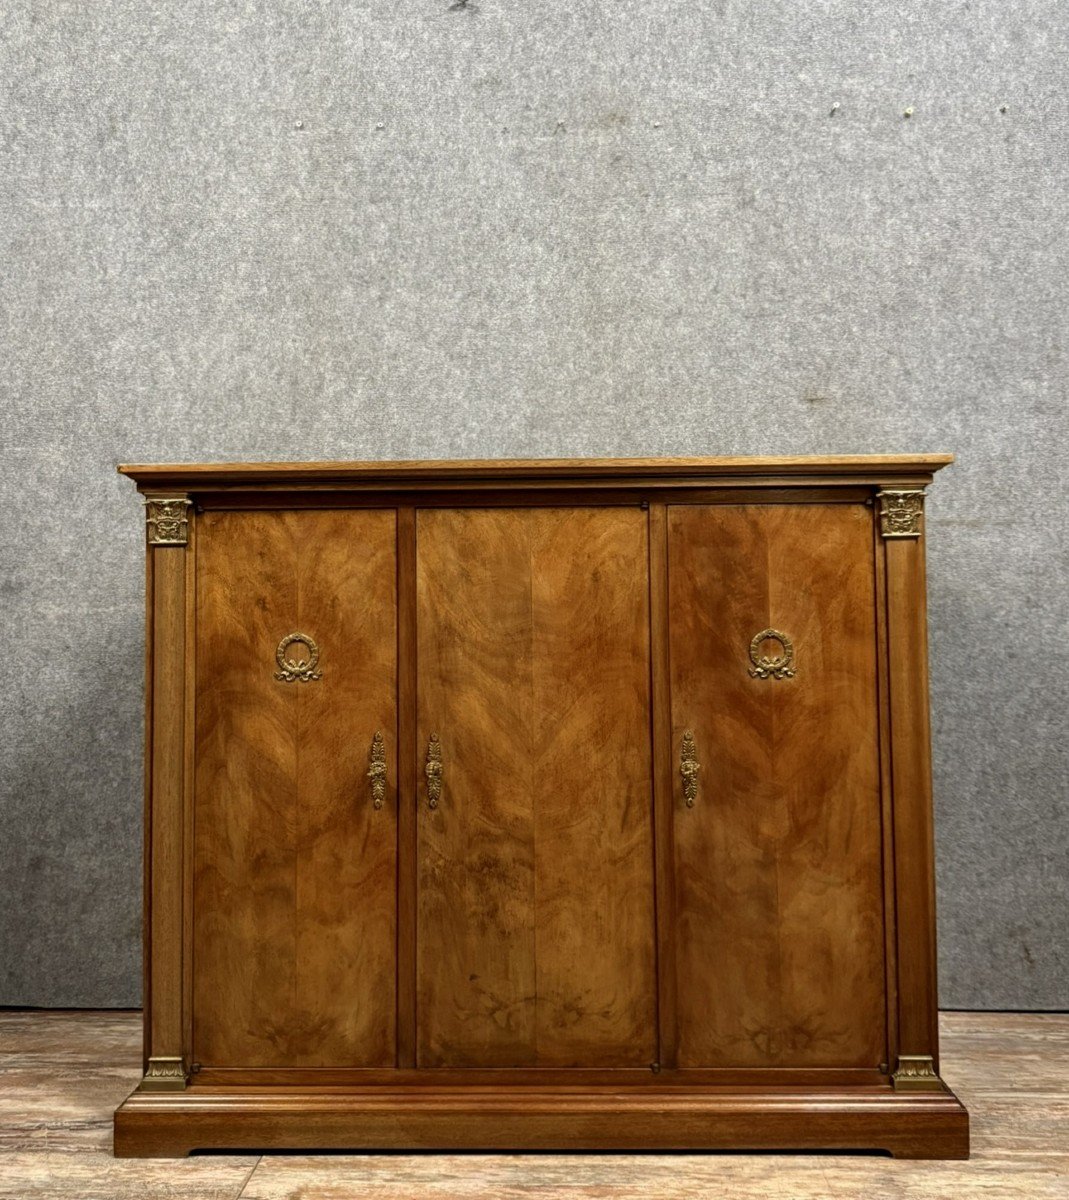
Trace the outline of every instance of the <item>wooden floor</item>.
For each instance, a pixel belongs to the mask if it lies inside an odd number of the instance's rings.
[[[943,1075],[971,1112],[973,1157],[969,1162],[911,1162],[871,1156],[697,1155],[427,1155],[207,1156],[178,1160],[114,1160],[111,1155],[111,1112],[137,1083],[140,1046],[140,1013],[32,1012],[0,1010],[0,1198],[22,1200],[44,1197],[89,1200],[180,1198],[187,1200],[323,1200],[372,1197],[376,1200],[473,1200],[478,1197],[549,1200],[564,1198],[639,1200],[702,1196],[803,1200],[810,1198],[1038,1200],[1069,1197],[1069,1015],[943,1014]]]

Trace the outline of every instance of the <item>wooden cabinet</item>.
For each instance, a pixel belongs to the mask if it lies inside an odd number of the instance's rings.
[[[968,1115],[938,1076],[923,564],[923,489],[949,457],[123,466],[146,497],[148,560],[144,1082],[115,1114],[116,1154],[178,1154],[201,1148],[873,1148],[915,1158],[967,1154]]]

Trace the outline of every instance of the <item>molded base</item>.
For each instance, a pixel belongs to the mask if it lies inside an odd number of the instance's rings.
[[[114,1152],[118,1157],[179,1157],[197,1149],[257,1150],[590,1150],[883,1151],[902,1158],[968,1158],[969,1114],[950,1091],[896,1093],[892,1089],[756,1090],[681,1087],[603,1088],[433,1087],[319,1090],[228,1090],[194,1086],[179,1094],[134,1092],[115,1113]]]

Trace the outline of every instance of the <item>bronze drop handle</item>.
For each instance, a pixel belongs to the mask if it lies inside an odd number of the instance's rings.
[[[437,734],[432,733],[429,740],[425,768],[425,774],[427,781],[428,807],[433,810],[437,808],[441,797],[443,769],[442,765],[441,746]]]

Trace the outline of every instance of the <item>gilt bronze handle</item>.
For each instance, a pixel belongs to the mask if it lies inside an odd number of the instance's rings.
[[[683,732],[680,763],[680,772],[683,782],[683,791],[686,807],[693,807],[697,798],[698,786],[698,773],[700,769],[700,764],[697,760],[695,742],[690,730]]]
[[[385,800],[387,772],[384,742],[381,732],[377,731],[374,735],[371,745],[367,775],[371,782],[371,789],[374,809],[381,809]]]
[[[443,767],[442,767],[440,742],[437,734],[432,733],[429,740],[425,768],[425,774],[427,782],[428,808],[437,809],[441,796]]]

